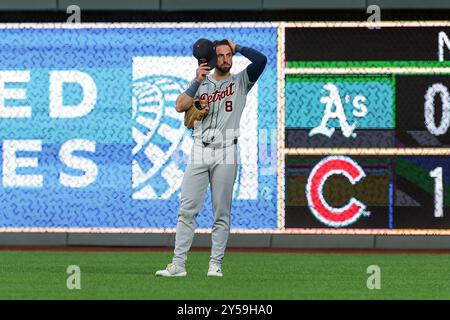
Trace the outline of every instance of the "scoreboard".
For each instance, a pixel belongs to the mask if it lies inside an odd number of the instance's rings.
[[[279,126],[285,132],[279,132],[280,148],[280,174],[285,180],[281,183],[279,209],[285,213],[279,224],[286,231],[306,233],[433,234],[450,234],[450,22],[388,22],[380,24],[379,29],[371,28],[369,24],[348,22],[344,23],[284,23],[280,32],[280,58]]]

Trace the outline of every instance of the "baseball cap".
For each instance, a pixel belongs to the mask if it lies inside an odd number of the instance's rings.
[[[198,39],[193,46],[193,54],[194,56],[198,61],[199,66],[202,63],[206,62],[211,69],[215,68],[217,62],[217,58],[216,53],[214,47],[214,43],[207,39]]]

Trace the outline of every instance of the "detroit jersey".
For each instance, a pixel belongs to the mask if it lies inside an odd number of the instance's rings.
[[[247,94],[251,89],[254,83],[249,80],[248,74],[246,68],[237,74],[232,74],[227,78],[218,81],[214,79],[212,74],[207,75],[197,91],[196,98],[207,100],[209,108],[209,114],[203,119],[202,123],[198,125],[194,128],[193,137],[207,143],[231,140],[239,136],[239,128],[241,116],[246,103]]]

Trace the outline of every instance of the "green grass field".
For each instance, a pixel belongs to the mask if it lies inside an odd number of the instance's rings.
[[[209,252],[190,252],[187,266],[188,276],[184,278],[156,278],[153,273],[166,265],[171,258],[171,252],[71,252],[49,251],[0,251],[0,299],[192,299],[268,299],[272,300],[289,299],[450,299],[450,254],[399,254],[315,253],[279,253],[227,252],[223,268],[224,278],[206,278]],[[66,272],[68,265],[78,265],[81,270],[81,290],[67,290],[66,281],[69,276]],[[381,290],[369,290],[365,284],[369,276],[366,269],[370,265],[378,265],[381,269]]]

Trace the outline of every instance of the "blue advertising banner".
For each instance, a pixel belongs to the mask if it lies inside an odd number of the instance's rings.
[[[177,220],[181,182],[192,144],[191,132],[183,126],[183,114],[175,111],[175,100],[194,77],[197,63],[192,54],[192,45],[199,38],[218,39],[227,38],[236,43],[260,50],[269,58],[266,69],[247,97],[247,104],[241,120],[240,137],[240,164],[233,197],[231,227],[239,229],[277,229],[277,161],[276,157],[277,103],[277,29],[270,27],[242,27],[230,24],[229,28],[209,27],[178,28],[166,27],[127,27],[116,25],[83,28],[41,27],[37,24],[34,28],[0,28],[0,135],[1,141],[0,228],[44,228],[167,229],[174,228]],[[197,219],[197,228],[210,228],[214,219],[209,190],[205,203]],[[238,54],[234,57],[232,73],[238,72],[251,62]]]

